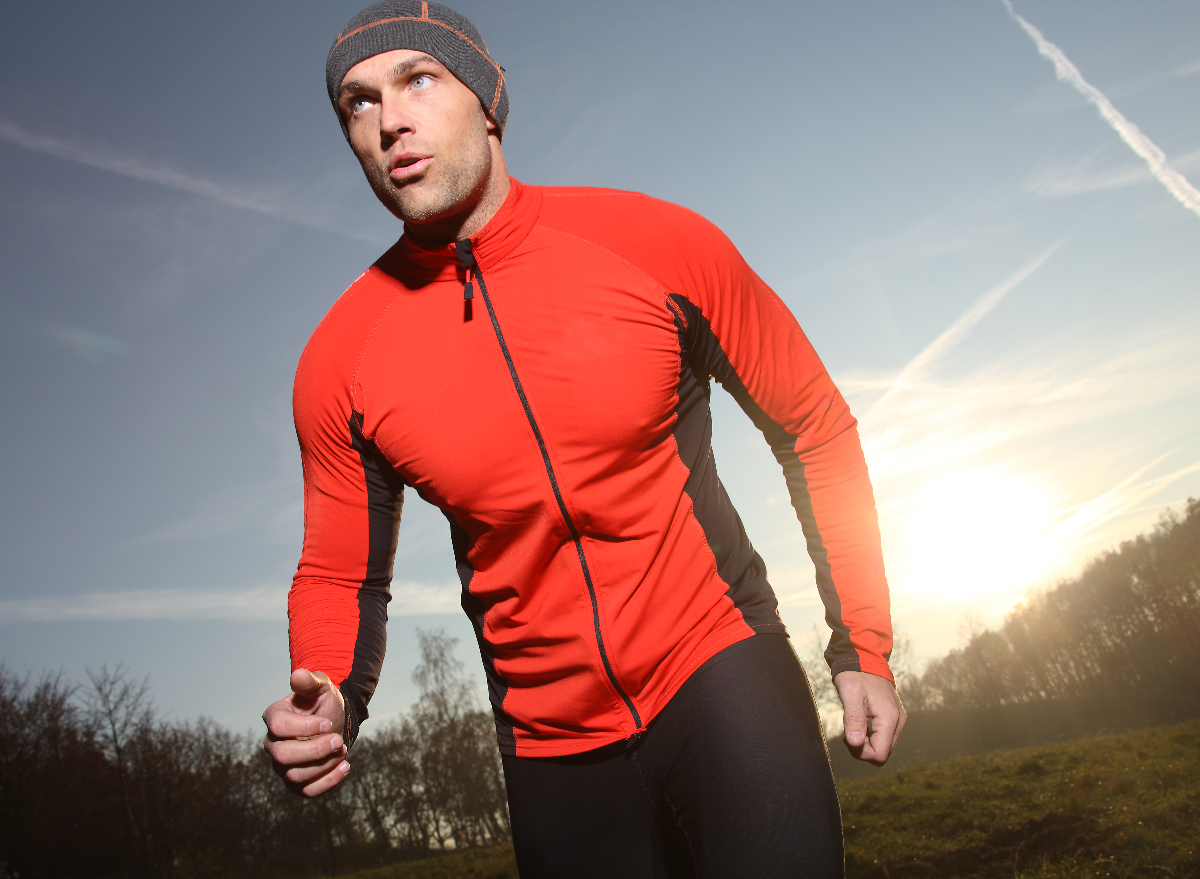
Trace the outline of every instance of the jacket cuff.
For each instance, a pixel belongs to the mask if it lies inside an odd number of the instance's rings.
[[[857,671],[872,674],[883,678],[895,685],[895,680],[887,661],[873,657],[857,657],[839,659],[830,665],[831,678],[844,671]]]
[[[343,689],[341,692],[345,717],[345,722],[342,735],[347,752],[357,739],[360,728],[359,712],[357,710],[353,697]]]

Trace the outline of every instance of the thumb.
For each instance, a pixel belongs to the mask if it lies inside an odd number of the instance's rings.
[[[867,739],[867,720],[861,701],[853,700],[845,705],[843,715],[844,737],[847,744],[853,747],[858,747],[864,745]]]
[[[303,698],[314,699],[319,695],[321,687],[329,680],[324,674],[319,675],[302,668],[298,668],[292,672],[290,679],[290,686],[293,693]]]

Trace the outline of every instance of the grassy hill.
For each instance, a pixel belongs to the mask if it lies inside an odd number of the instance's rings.
[[[899,750],[883,769],[853,759],[845,748],[836,742],[831,743],[830,753],[834,774],[840,785],[850,780],[871,779],[918,765],[940,763],[954,758],[1025,749],[1084,739],[1099,733],[1111,735],[1177,724],[1200,717],[1200,688],[1194,683],[1180,682],[1175,687],[1110,689],[1102,696],[1070,698],[978,708],[910,711]]]
[[[914,877],[998,877],[1200,877],[1200,720],[1179,725],[1024,750],[957,759],[903,770],[867,780],[844,781],[839,784],[845,828],[848,877],[890,879]],[[517,876],[511,848],[463,852],[354,874],[353,879],[505,879]]]
[[[908,769],[868,781],[851,781],[841,786],[849,876],[898,878],[924,876],[989,877],[1200,876],[1200,720],[1178,725],[1051,746],[960,759]]]

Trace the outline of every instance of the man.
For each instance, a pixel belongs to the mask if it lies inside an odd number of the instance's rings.
[[[873,497],[853,418],[791,314],[715,227],[684,209],[628,192],[528,187],[508,177],[501,142],[509,103],[503,74],[470,21],[437,3],[390,0],[362,11],[337,37],[327,62],[327,88],[347,138],[380,202],[404,222],[404,236],[345,292],[313,334],[297,370],[294,405],[305,475],[305,542],[289,601],[293,693],[266,709],[266,748],[292,791],[314,797],[340,783],[382,661],[386,607],[403,487],[407,484],[447,515],[463,592],[487,673],[522,876],[841,876],[840,815],[820,728],[803,672],[788,642],[765,571],[716,475],[710,448],[709,377],[715,376],[762,429],[783,469],[813,557],[833,634],[826,655],[845,707],[846,743],[857,757],[884,762],[905,722],[887,664],[892,637]]]

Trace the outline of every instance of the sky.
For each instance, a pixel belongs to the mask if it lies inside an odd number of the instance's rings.
[[[503,145],[511,173],[527,184],[600,186],[639,191],[692,208],[718,224],[795,313],[857,415],[879,508],[896,625],[920,661],[959,647],[973,626],[999,624],[1012,608],[1200,493],[1200,3],[1176,2],[940,2],[560,3],[463,1],[455,7],[475,21],[507,75],[512,108]],[[148,678],[163,717],[209,716],[236,730],[254,729],[263,708],[287,688],[286,593],[302,541],[301,470],[289,405],[294,367],[310,332],[339,295],[402,231],[369,192],[324,95],[323,64],[331,42],[359,2],[3,3],[0,17],[0,662],[19,674],[61,670],[76,683],[106,663]],[[823,618],[803,540],[766,442],[726,394],[714,393],[714,448],[721,476],[771,574],[786,622],[803,650]],[[441,515],[410,495],[402,518],[386,664],[371,715],[389,718],[414,701],[415,629],[443,626],[458,638],[463,666],[482,679]]]

